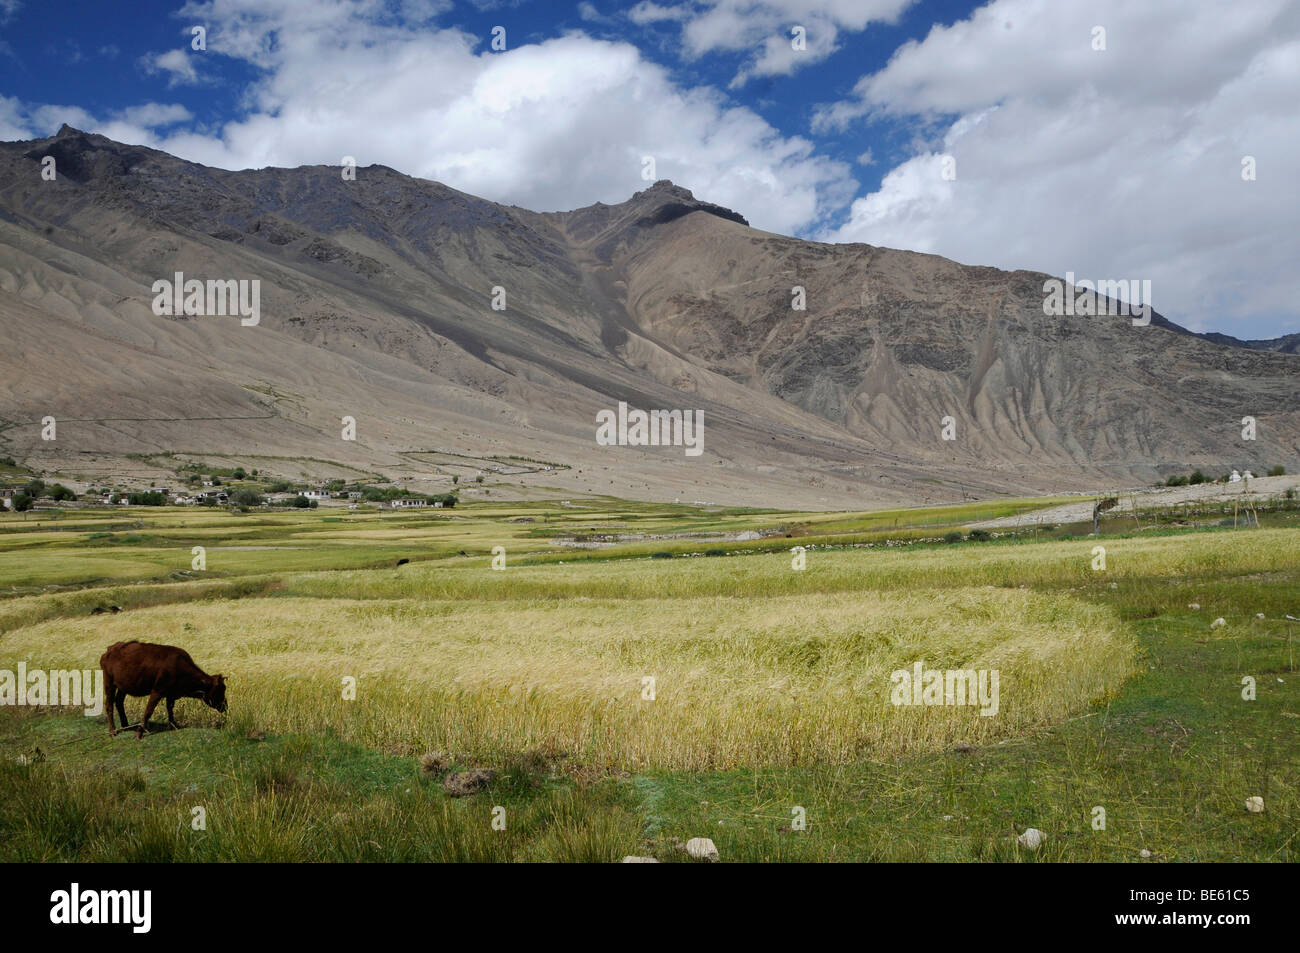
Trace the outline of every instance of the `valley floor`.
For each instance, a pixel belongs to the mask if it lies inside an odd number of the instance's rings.
[[[224,716],[186,700],[176,710],[185,728],[109,738],[103,719],[66,708],[0,706],[0,860],[615,860],[628,855],[685,861],[684,841],[709,836],[725,861],[1101,860],[1106,861],[1300,860],[1300,620],[1300,526],[1300,511],[1280,503],[1261,512],[1261,528],[1231,528],[1220,513],[1200,513],[1200,528],[1145,528],[1120,515],[1091,538],[1085,526],[1044,524],[993,539],[970,528],[1000,515],[988,505],[868,514],[708,512],[616,502],[578,515],[551,505],[458,509],[455,515],[338,519],[328,514],[149,513],[77,514],[42,525],[0,520],[0,568],[22,566],[26,576],[0,604],[0,670],[90,668],[108,643],[131,637],[186,646],[204,668],[228,675],[232,707]],[[1001,672],[998,713],[951,705],[916,708],[891,704],[892,675],[919,660],[928,668]],[[496,774],[481,792],[451,798],[444,775],[482,767]],[[655,538],[592,549],[551,546],[551,539],[632,534]],[[177,577],[156,567],[188,556],[193,545],[208,545],[208,570]],[[1015,836],[1031,826],[1047,834],[1037,852],[1019,845]],[[492,569],[494,544],[506,548],[506,569]],[[717,542],[744,529],[759,538]],[[355,677],[355,701],[339,688]]]

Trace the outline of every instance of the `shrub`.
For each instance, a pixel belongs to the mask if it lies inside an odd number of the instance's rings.
[[[1271,477],[1285,475],[1286,471],[1284,465],[1278,465],[1268,469],[1267,475]]]
[[[61,484],[55,484],[50,490],[50,495],[53,500],[58,501],[68,501],[76,499],[76,494],[71,490]]]
[[[974,529],[968,534],[968,539],[972,541],[983,542],[992,539],[991,535],[988,531],[981,529]]]
[[[949,543],[957,543],[962,541],[963,537],[962,533],[958,531],[951,531],[944,535],[944,542]]]
[[[18,492],[12,498],[11,503],[14,511],[19,512],[23,512],[29,510],[33,503],[32,499],[27,493]]]

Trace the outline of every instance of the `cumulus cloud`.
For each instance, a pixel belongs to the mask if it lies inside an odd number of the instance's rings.
[[[821,237],[935,252],[961,261],[1095,278],[1151,278],[1156,309],[1194,328],[1278,333],[1296,329],[1295,237],[1300,224],[1295,175],[1300,130],[1295,121],[1295,91],[1300,88],[1300,9],[1286,0],[1267,0],[1232,8],[1180,0],[1100,0],[1085,6],[1042,0],[995,0],[966,19],[899,48],[887,66],[858,82],[852,99],[821,108],[814,129],[839,128],[864,120],[897,119],[926,129],[938,119],[944,132],[886,174],[878,191],[853,201],[848,222]],[[1255,159],[1257,180],[1243,180],[1243,159]],[[943,178],[941,156],[952,156],[956,179]],[[1105,29],[1105,50],[1094,49],[1095,27]]]
[[[29,106],[16,99],[0,96],[0,140],[27,140],[49,135],[64,123],[85,130],[94,131],[119,141],[134,143],[148,143],[156,140],[159,130],[194,117],[184,105],[151,102],[113,111],[98,117],[77,106],[48,104]]]
[[[732,80],[731,88],[739,88],[752,78],[792,74],[798,69],[819,62],[838,50],[841,31],[860,32],[871,22],[893,23],[915,0],[705,0],[664,5],[644,0],[628,11],[632,21],[641,24],[675,20],[682,24],[683,54],[690,60],[715,51],[754,51]],[[802,27],[801,48],[795,47],[793,30]]]
[[[150,75],[162,74],[167,77],[169,86],[197,84],[200,79],[189,52],[179,49],[174,49],[166,52],[148,55],[141,60],[141,67]]]
[[[0,140],[8,141],[29,139],[34,137],[27,113],[19,99],[0,95]]]
[[[132,139],[205,164],[233,168],[338,163],[344,155],[354,156],[360,165],[383,164],[498,201],[540,210],[570,209],[597,201],[620,202],[648,184],[642,178],[643,157],[654,156],[656,177],[672,179],[704,199],[738,209],[760,228],[789,233],[812,227],[854,194],[849,164],[818,156],[810,139],[782,135],[755,112],[729,103],[718,90],[678,87],[665,69],[645,59],[631,44],[594,39],[579,32],[493,54],[483,38],[452,28],[414,30],[384,3],[214,1],[189,4],[180,15],[208,26],[207,56],[231,56],[257,69],[259,77],[245,96],[249,113],[212,134],[180,129],[159,130],[176,116],[136,117],[143,130]]]

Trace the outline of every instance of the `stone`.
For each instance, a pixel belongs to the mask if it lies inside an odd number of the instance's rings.
[[[1265,809],[1263,798],[1258,796],[1253,796],[1246,799],[1245,804],[1246,811],[1250,813],[1263,813]]]
[[[1018,843],[1023,847],[1031,851],[1037,851],[1046,838],[1046,834],[1040,830],[1033,828],[1029,828],[1017,838]]]
[[[687,841],[685,847],[686,852],[694,859],[710,862],[718,862],[720,855],[714,843],[710,838],[695,837]]]

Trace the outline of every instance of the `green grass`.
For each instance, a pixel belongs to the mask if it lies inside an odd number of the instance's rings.
[[[630,799],[613,783],[585,789],[550,770],[550,765],[522,760],[507,765],[490,790],[458,801],[449,797],[435,780],[422,778],[417,763],[324,738],[296,736],[239,737],[231,732],[199,728],[156,733],[140,744],[127,734],[109,743],[103,726],[84,717],[0,717],[0,743],[5,747],[49,750],[46,761],[22,764],[9,756],[0,761],[0,858],[7,862],[408,861],[612,861],[639,847],[639,829]],[[194,830],[195,807],[205,811],[206,830]],[[496,807],[504,808],[504,830],[492,826]]]
[[[1034,532],[984,543],[933,544],[932,513],[880,517],[726,511],[596,501],[581,515],[546,504],[477,504],[447,520],[353,512],[334,524],[315,514],[70,515],[54,524],[0,532],[0,551],[42,581],[0,602],[0,667],[92,665],[105,644],[130,636],[187,645],[203,665],[231,673],[231,711],[221,717],[191,700],[177,706],[186,730],[109,739],[103,721],[60,710],[0,710],[0,860],[614,860],[627,853],[683,860],[677,842],[708,835],[726,860],[850,860],[1137,861],[1145,848],[1159,861],[1297,861],[1300,848],[1300,622],[1300,538],[1286,512],[1265,530],[1126,527],[1100,539],[1056,539]],[[941,667],[1000,661],[1006,716],[948,720],[953,710],[885,711],[880,694],[888,669],[922,653]],[[131,571],[102,585],[63,561],[100,553],[126,563],[159,548],[159,538],[185,549],[193,540],[297,542],[321,560],[307,566],[259,562],[168,583]],[[542,557],[551,543],[532,532],[551,518],[587,532],[723,532],[781,527],[808,535],[762,543],[809,545],[807,571],[791,571],[790,555],[727,541],[723,557],[650,558],[662,540]],[[449,751],[457,767],[485,766],[503,772],[487,791],[456,801],[419,773],[418,756],[431,747]],[[356,568],[360,553],[424,555],[403,568]],[[1017,847],[1014,835],[1033,825],[1049,835],[1036,855]],[[363,692],[357,704],[339,699],[338,675],[356,672]],[[659,672],[659,699],[639,701],[640,673]],[[510,554],[506,572],[490,570],[488,550],[499,542]],[[208,831],[190,829],[193,806],[207,808]],[[1091,570],[1094,546],[1106,546],[1106,571]],[[1242,676],[1256,678],[1258,698],[1242,700]],[[1251,795],[1266,799],[1263,815],[1243,810]],[[491,828],[495,806],[505,808],[506,831]],[[807,830],[790,830],[796,806],[805,811]],[[1091,827],[1096,806],[1106,809],[1106,830]],[[667,544],[700,553],[709,547],[681,539]],[[90,617],[92,607],[112,604],[126,611]],[[978,510],[942,518],[974,521]]]

